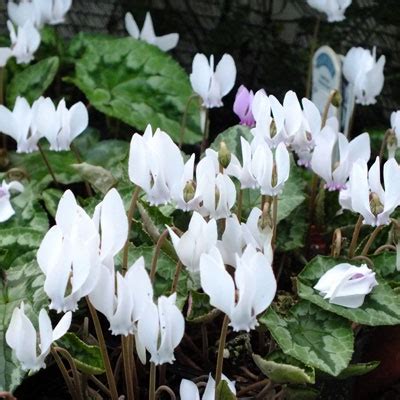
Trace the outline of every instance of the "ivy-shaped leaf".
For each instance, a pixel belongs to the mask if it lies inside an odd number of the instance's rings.
[[[305,364],[321,370],[331,375],[336,376],[347,367],[351,359],[353,351],[354,339],[353,333],[349,322],[344,319],[329,312],[325,311],[309,302],[303,301],[294,306],[285,317],[280,317],[271,307],[265,314],[260,317],[260,322],[267,327],[283,352],[291,356]]]
[[[17,96],[25,97],[31,104],[43,94],[53,81],[57,73],[59,66],[59,57],[49,57],[34,64],[30,65],[20,72],[15,75],[7,87],[7,105],[11,108],[13,107]]]
[[[391,263],[387,255],[382,255],[378,257],[374,268],[377,273],[376,278],[378,282],[378,286],[374,287],[371,293],[366,296],[363,305],[357,309],[352,309],[330,303],[326,300],[313,288],[323,274],[338,264],[348,262],[348,260],[319,256],[310,261],[299,275],[297,281],[298,294],[302,298],[309,301],[326,310],[346,318],[349,320],[360,324],[373,326],[386,325],[395,325],[400,324],[400,298],[386,281],[379,274],[381,270],[386,275],[395,270],[395,258],[391,257]]]
[[[121,120],[137,129],[144,131],[149,122],[154,129],[158,127],[170,134],[175,141],[179,141],[181,120],[192,91],[188,77],[184,71],[169,55],[150,44],[131,38],[117,38],[80,34],[71,45],[70,52],[75,62],[75,76],[68,79],[82,90],[92,105],[97,109],[107,115]],[[189,108],[184,142],[192,144],[201,141],[199,107],[192,102]]]

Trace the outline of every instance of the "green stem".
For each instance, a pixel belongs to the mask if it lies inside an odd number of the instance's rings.
[[[51,353],[61,373],[70,393],[73,400],[79,400],[79,398],[72,381],[65,366],[57,352],[54,348],[55,347],[51,347]]]
[[[189,110],[190,105],[193,100],[199,97],[197,94],[192,94],[188,99],[185,108],[181,123],[180,135],[179,142],[179,149],[181,149],[183,144],[184,136],[186,128],[187,122],[187,117]]]
[[[108,384],[111,394],[111,400],[118,400],[118,394],[116,385],[110,361],[108,354],[106,345],[104,337],[99,319],[96,310],[91,303],[88,297],[86,297],[87,304],[94,324],[96,335],[98,340],[101,353],[103,361],[105,367]]]
[[[134,214],[136,210],[137,203],[141,188],[137,186],[134,191],[132,195],[130,206],[128,212],[127,219],[128,217],[128,236],[123,249],[123,258],[122,267],[123,275],[128,269],[128,262],[129,240],[129,236],[132,226],[132,222]]]
[[[356,247],[362,225],[363,219],[364,218],[360,215],[355,226],[354,231],[352,237],[351,243],[349,249],[349,258],[353,258],[355,253]]]
[[[321,20],[319,16],[316,18],[316,22],[314,28],[313,36],[311,41],[310,52],[310,57],[307,76],[307,80],[306,93],[305,97],[309,99],[311,95],[312,82],[313,60],[314,53],[316,49],[318,42],[318,37],[320,29],[320,24]]]
[[[52,168],[44,151],[39,143],[37,145],[42,158],[52,178],[52,179],[56,186],[59,186],[59,182],[57,180],[54,172]]]
[[[217,362],[215,378],[215,398],[217,398],[217,389],[221,379],[223,367],[224,351],[226,341],[227,331],[228,331],[229,317],[225,315],[222,326],[221,331],[219,345],[218,349]]]
[[[154,400],[156,399],[155,395],[156,391],[156,366],[152,361],[150,364],[150,370],[149,389],[149,400]]]
[[[372,233],[369,238],[361,253],[361,256],[366,257],[370,248],[377,236],[383,228],[382,224],[381,226],[377,226]]]
[[[150,278],[152,283],[154,283],[155,276],[156,274],[157,264],[159,256],[161,249],[162,246],[169,233],[169,232],[166,228],[163,233],[160,236],[157,242],[154,252],[151,265]]]
[[[125,381],[127,393],[127,399],[130,400],[134,400],[135,398],[134,394],[132,376],[131,363],[131,359],[129,341],[129,337],[123,336],[122,334],[121,338],[121,342],[123,358],[124,367]]]
[[[176,268],[173,281],[171,288],[171,294],[177,291],[177,287],[179,280],[180,273],[182,269],[182,262],[179,260],[176,265]]]
[[[204,109],[206,114],[205,119],[205,125],[203,135],[203,139],[201,145],[200,154],[203,154],[205,151],[208,143],[209,131],[209,127],[210,123],[209,118],[209,112],[208,108],[206,108]]]
[[[278,197],[277,195],[273,197],[273,229],[272,244],[272,248],[275,249],[276,241],[277,230],[278,220]]]

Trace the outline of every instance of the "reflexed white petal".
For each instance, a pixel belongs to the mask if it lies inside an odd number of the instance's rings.
[[[52,341],[55,341],[62,337],[69,329],[71,324],[72,316],[72,312],[69,311],[63,316],[55,327],[53,331],[52,337]]]
[[[58,339],[53,339],[53,331],[50,318],[49,317],[45,309],[41,309],[41,310],[39,314],[39,325],[40,343],[40,347],[41,353],[46,353],[50,348],[52,341]]]
[[[125,27],[129,34],[131,36],[136,39],[139,39],[140,33],[140,31],[136,22],[133,16],[130,12],[127,12],[125,15]]]
[[[176,47],[178,43],[179,39],[179,34],[177,33],[172,33],[157,37],[156,37],[155,41],[155,45],[161,49],[163,51],[168,51]]]
[[[193,60],[192,67],[192,72],[190,76],[190,80],[193,90],[203,98],[203,100],[207,98],[213,72],[205,55],[203,54],[196,54]]]
[[[196,384],[191,381],[184,379],[182,379],[179,392],[181,400],[200,400],[199,392],[197,387]]]
[[[149,302],[146,307],[142,317],[138,322],[138,339],[142,344],[150,353],[152,357],[157,355],[158,345],[159,331],[160,331],[158,310],[156,305],[152,302]]]
[[[108,318],[108,319],[112,317],[114,310],[115,286],[115,279],[114,272],[102,265],[99,267],[97,283],[95,287],[89,295],[89,301],[93,304],[94,308],[100,312]]]
[[[87,108],[85,106],[82,102],[78,102],[71,107],[69,111],[70,117],[70,141],[72,141],[85,130],[88,126],[89,121]]]
[[[151,44],[155,44],[155,38],[156,38],[155,34],[152,20],[151,16],[149,12],[147,12],[146,15],[143,27],[140,35],[140,39],[145,41]]]
[[[236,68],[235,63],[232,57],[228,54],[224,54],[220,61],[216,67],[215,76],[218,81],[220,88],[222,98],[224,96],[231,91],[235,83],[236,77]]]

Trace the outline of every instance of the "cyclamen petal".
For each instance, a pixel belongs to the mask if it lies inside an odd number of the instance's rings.
[[[307,0],[308,4],[312,7],[319,11],[327,14],[328,22],[339,22],[344,20],[345,18],[344,14],[346,10],[351,4],[353,0]]]

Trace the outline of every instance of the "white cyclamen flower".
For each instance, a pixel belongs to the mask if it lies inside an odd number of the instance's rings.
[[[328,22],[339,22],[344,20],[345,18],[344,14],[346,10],[351,4],[353,0],[307,0],[307,2],[310,6],[323,13],[327,14]]]
[[[0,187],[0,223],[6,221],[12,217],[15,213],[10,201],[11,194],[10,191],[23,192],[24,188],[20,182],[16,181],[12,181],[8,183],[4,179]]]
[[[147,349],[151,355],[150,361],[158,365],[166,363],[172,363],[175,359],[174,354],[174,350],[179,344],[184,334],[185,321],[182,314],[176,305],[176,293],[172,293],[169,297],[161,296],[158,300],[158,306],[152,302],[148,302],[142,315],[138,322],[137,341]]]
[[[180,386],[180,396],[181,400],[200,400],[199,390],[196,384],[189,380],[182,379]],[[209,377],[201,400],[215,400],[215,381],[209,373]],[[229,380],[223,373],[220,380],[226,381],[231,392],[236,396],[235,382]]]
[[[261,90],[257,91],[252,102],[252,111],[256,124],[255,128],[251,129],[251,132],[254,138],[252,142],[252,147],[253,149],[260,144],[266,143],[271,148],[275,148],[280,142],[284,142],[286,139],[286,132],[284,124],[285,120],[284,108],[276,98],[272,95],[268,96],[262,88]]]
[[[362,306],[366,295],[370,293],[374,287],[378,285],[378,283],[375,278],[375,273],[364,264],[360,266],[356,266],[346,263],[337,265],[325,273],[314,287],[324,299],[328,299],[330,303],[350,308],[357,308]]]
[[[68,190],[64,194],[59,202],[55,218],[56,224],[46,234],[39,248],[37,255],[37,261],[46,278],[44,286],[44,290],[51,300],[50,308],[59,312],[77,309],[79,300],[90,293],[96,284],[100,263],[100,239],[97,226],[82,208],[78,205],[72,192]]]
[[[149,12],[146,13],[145,21],[141,32],[134,18],[129,11],[125,16],[125,27],[129,34],[131,36],[136,39],[141,40],[153,45],[157,46],[160,50],[164,51],[168,51],[176,47],[178,43],[179,39],[179,33],[174,33],[168,34],[161,36],[156,36],[155,33],[151,16]]]
[[[33,0],[37,8],[41,19],[43,23],[48,23],[51,25],[56,25],[65,22],[65,16],[71,7],[72,5],[72,0]]]
[[[396,149],[400,146],[400,111],[395,111],[397,112],[392,112],[390,120],[391,122],[391,126],[393,133],[395,135],[395,139],[394,141],[393,139],[391,144],[388,140],[387,142],[387,146],[389,155],[389,159],[390,158],[396,157],[395,156]]]
[[[382,91],[384,83],[384,74],[383,72],[386,60],[385,56],[383,54],[376,62],[376,48],[374,47],[372,53],[370,50],[359,47],[354,47],[350,49],[345,57],[343,65],[343,73],[348,82],[352,84],[354,88],[354,93],[356,98],[356,102],[363,105],[370,105],[376,103],[376,98]]]
[[[114,272],[114,257],[121,251],[125,244],[128,237],[128,220],[123,202],[121,197],[117,190],[113,187],[105,196],[102,202],[97,205],[93,216],[93,220],[99,231],[101,237],[100,252],[100,257],[102,264]]]
[[[216,245],[218,233],[217,232],[217,225],[215,220],[211,218],[208,222],[198,213],[194,211],[187,230],[180,238],[172,229],[168,227],[169,232],[176,252],[183,265],[188,269],[191,274],[195,274],[199,273],[200,256]]]
[[[59,102],[57,110],[51,98],[47,98],[41,100],[38,106],[36,118],[36,126],[41,136],[46,137],[50,144],[50,150],[59,151],[65,151],[70,150],[70,146],[73,140],[83,132],[88,127],[88,113],[86,108],[82,102],[75,103],[69,110],[67,109],[64,98]]]
[[[288,151],[284,143],[280,143],[277,147],[274,155],[270,148],[265,144],[257,147],[254,153],[252,163],[252,168],[253,174],[261,190],[261,195],[277,196],[282,192],[285,182],[289,179],[290,163],[290,159]]]
[[[390,223],[390,216],[396,207],[400,205],[400,167],[394,158],[390,159],[384,164],[383,171],[383,177],[384,189],[381,183],[380,164],[379,157],[377,157],[375,162],[369,170],[365,161],[360,160],[354,164],[350,175],[349,186],[349,194],[346,198],[347,202],[341,203],[345,208],[350,208],[351,210],[360,214],[364,217],[364,223],[368,225],[375,226],[386,225]]]
[[[229,217],[231,214],[231,209],[234,205],[236,200],[236,189],[234,184],[230,177],[226,174],[218,173],[218,162],[216,152],[209,150],[206,151],[206,155],[199,163],[196,170],[197,184],[197,192],[201,197],[202,201],[200,205],[199,212],[204,216],[208,216],[217,220],[223,218]]]
[[[37,143],[41,136],[36,127],[36,118],[38,105],[42,100],[42,98],[36,101],[31,108],[27,100],[21,97],[17,97],[13,111],[11,111],[4,106],[0,104],[0,131],[13,138],[17,143],[17,153],[29,153],[38,150]]]
[[[259,313],[266,310],[275,296],[277,285],[272,268],[267,259],[261,252],[257,252],[252,245],[248,245],[241,257],[237,257],[236,263],[235,278],[233,279],[226,269],[221,255],[217,248],[212,249],[208,254],[203,254],[200,261],[200,269],[201,285],[204,291],[210,298],[211,305],[224,312],[229,318],[234,331],[238,331],[242,330],[249,331],[259,325],[256,318]]]
[[[14,309],[9,326],[6,332],[6,342],[12,349],[16,357],[21,364],[22,369],[27,370],[35,371],[46,367],[44,360],[50,352],[51,344],[62,337],[66,333],[70,327],[72,315],[71,312],[66,313],[60,320],[54,329],[52,328],[51,321],[46,311],[42,309],[39,314],[39,327],[40,343],[37,343],[37,333],[32,323],[25,314],[24,309],[24,303],[22,302],[19,308]],[[38,349],[40,350],[39,356]]]
[[[17,64],[29,64],[34,58],[34,54],[39,47],[41,41],[41,37],[39,31],[35,27],[31,20],[27,20],[23,26],[19,26],[16,31],[12,21],[7,21],[7,25],[10,35],[11,44],[10,48],[0,48],[0,67],[4,67],[6,65],[9,58],[15,56]]]
[[[23,26],[26,22],[26,21],[31,20],[37,28],[42,28],[42,23],[40,13],[35,1],[29,0],[21,0],[18,4],[13,1],[9,1],[7,4],[8,17],[15,25],[19,26]]]
[[[370,138],[368,133],[364,133],[354,138],[350,143],[343,133],[337,133],[329,126],[325,126],[318,138],[312,155],[311,164],[312,170],[318,175],[326,181],[325,187],[330,191],[345,189],[348,178],[353,164],[358,160],[368,161],[370,157]]]
[[[179,149],[172,140],[169,135],[157,128],[153,136],[152,127],[148,125],[143,135],[134,134],[131,140],[129,159],[129,179],[136,185],[143,189],[147,196],[147,200],[154,205],[166,204],[171,201],[172,194],[175,193],[175,188],[183,174],[184,168],[183,158]]]
[[[113,335],[126,335],[133,334],[136,329],[136,323],[142,315],[149,301],[151,302],[153,298],[153,288],[149,277],[145,268],[143,256],[132,265],[123,277],[118,271],[115,275],[114,269],[110,269],[103,265],[100,267],[99,276],[96,286],[89,295],[90,301],[97,310],[106,316],[110,324],[110,329]]]
[[[236,77],[236,67],[233,58],[228,54],[224,54],[219,63],[218,63],[214,73],[214,56],[210,55],[210,62],[204,54],[197,53],[194,58],[192,65],[192,72],[190,76],[190,81],[193,89],[203,100],[203,107],[210,108],[219,107],[223,106],[222,98],[231,91],[235,83]]]

